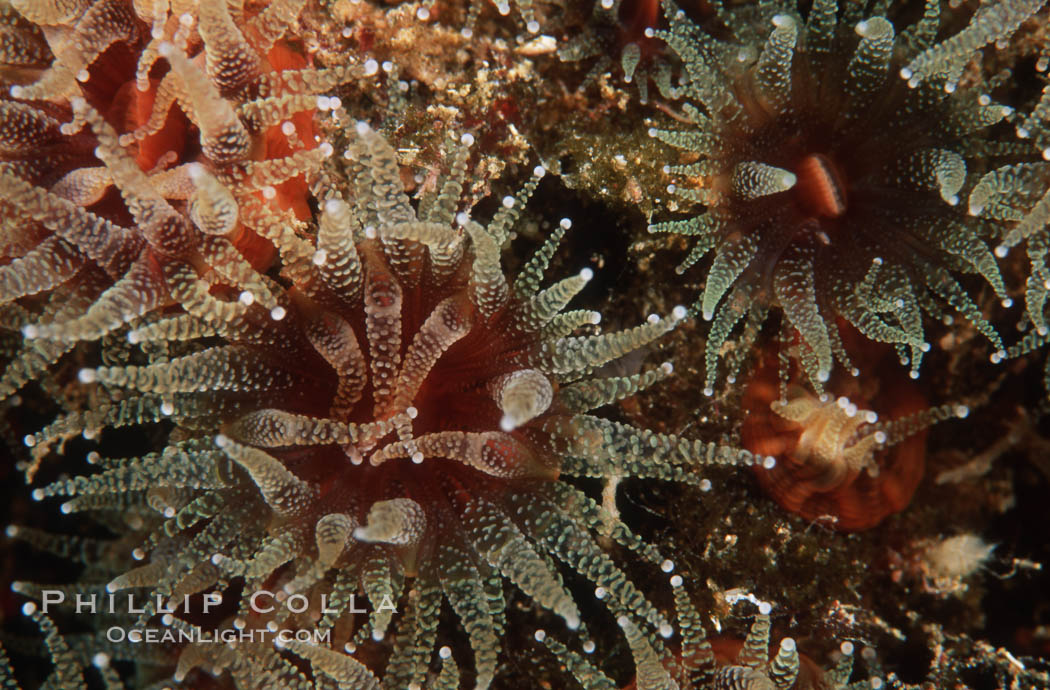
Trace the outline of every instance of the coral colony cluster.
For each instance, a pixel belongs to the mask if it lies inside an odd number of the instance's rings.
[[[0,0],[0,287],[5,507],[0,677],[7,688],[453,688],[722,689],[1036,688],[1050,686],[1050,584],[1045,580],[1050,369],[1043,373],[1050,315],[1050,11],[1045,0],[918,1],[650,0],[383,3],[363,0]]]

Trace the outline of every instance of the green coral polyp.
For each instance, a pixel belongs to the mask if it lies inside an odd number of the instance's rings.
[[[511,283],[500,265],[500,254],[543,168],[484,225],[459,210],[472,137],[449,141],[449,171],[415,208],[404,193],[394,150],[366,123],[347,128],[344,163],[311,171],[320,210],[316,225],[299,236],[280,215],[255,207],[283,258],[279,281],[265,276],[252,299],[235,298],[242,287],[234,277],[216,277],[232,316],[221,319],[195,292],[175,293],[166,310],[151,310],[122,329],[128,343],[102,342],[104,366],[84,367],[77,378],[102,402],[96,410],[69,412],[25,440],[38,460],[70,436],[131,424],[175,423],[163,450],[135,458],[94,458],[101,471],[36,488],[33,498],[66,497],[63,513],[118,511],[142,503],[146,529],[123,537],[128,552],[108,564],[108,592],[142,588],[165,602],[242,583],[246,591],[272,590],[328,602],[329,610],[304,614],[285,604],[262,616],[242,596],[231,624],[332,633],[345,650],[313,646],[297,639],[220,648],[192,644],[179,654],[174,677],[181,682],[199,667],[247,687],[266,677],[282,687],[422,687],[433,661],[439,610],[446,601],[469,639],[479,689],[494,679],[505,622],[504,578],[587,639],[579,605],[563,583],[558,561],[607,592],[603,603],[643,641],[670,634],[671,626],[598,543],[601,534],[666,571],[674,566],[592,498],[558,477],[647,477],[703,485],[695,470],[701,464],[754,462],[748,451],[638,429],[589,414],[670,376],[670,364],[629,376],[602,378],[593,370],[654,341],[687,317],[683,307],[619,333],[593,334],[595,312],[563,310],[594,275],[589,268],[542,289],[544,272],[570,223],[564,220]],[[361,659],[346,651],[380,643],[395,629],[389,661],[380,670],[373,647]],[[245,218],[251,202],[221,195],[221,182],[199,174],[195,182],[225,199]],[[161,623],[199,638],[198,624],[168,613]],[[34,543],[57,539],[16,527],[17,535]],[[354,593],[371,603],[367,617],[351,609]],[[443,674],[459,676],[454,659],[440,653]],[[64,331],[58,315],[38,337]],[[160,612],[152,602],[136,626]],[[394,602],[403,611],[396,617],[382,602]],[[310,678],[290,654],[309,662]]]
[[[698,216],[652,224],[649,231],[689,236],[696,244],[678,269],[682,272],[711,253],[704,289],[693,309],[712,324],[706,346],[706,393],[712,393],[725,344],[739,328],[740,340],[728,365],[731,380],[770,311],[781,312],[784,341],[799,342],[799,356],[812,383],[819,389],[837,362],[855,372],[839,336],[836,318],[842,318],[870,339],[894,344],[914,378],[930,345],[924,322],[928,316],[941,319],[954,310],[992,343],[994,361],[1004,356],[1003,342],[965,285],[966,274],[976,274],[1008,306],[1012,305],[992,249],[1019,216],[974,213],[974,196],[989,196],[989,186],[1017,195],[1021,186],[1006,179],[1010,165],[1034,166],[1042,155],[1033,142],[1002,137],[994,124],[1016,117],[1011,107],[995,103],[986,91],[994,85],[959,81],[975,50],[1009,35],[1044,2],[1003,2],[977,12],[967,27],[951,38],[939,41],[941,7],[929,0],[919,21],[903,28],[865,9],[866,4],[816,0],[806,16],[793,1],[762,3],[759,8],[715,7],[722,28],[707,34],[670,3],[664,4],[671,28],[656,33],[685,63],[681,110],[689,128],[650,128],[651,135],[684,152],[684,163],[663,168],[673,178],[670,192],[703,206]],[[1043,142],[1045,123],[1034,114],[1022,123],[1022,133]]]

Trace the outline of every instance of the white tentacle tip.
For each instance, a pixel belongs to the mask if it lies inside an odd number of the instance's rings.
[[[185,169],[188,177],[195,184],[200,182],[204,178],[207,171],[203,165],[197,162],[193,162],[186,165]]]

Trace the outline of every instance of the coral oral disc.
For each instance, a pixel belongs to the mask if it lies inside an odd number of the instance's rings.
[[[800,205],[809,212],[819,217],[834,218],[842,216],[847,210],[846,188],[840,172],[829,158],[822,154],[812,154],[803,159],[797,169],[798,182],[795,188]]]

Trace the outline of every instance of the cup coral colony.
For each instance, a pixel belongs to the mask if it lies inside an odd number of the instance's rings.
[[[1050,205],[1050,10],[1039,0],[964,2],[558,2],[393,4],[315,0],[0,0],[0,293],[6,530],[0,672],[6,688],[821,688],[1046,687],[1050,680],[1044,537],[1032,533],[1050,477],[1041,425],[1050,401],[1045,365]],[[555,152],[581,116],[604,128],[603,145],[586,152],[602,192],[568,188]]]

